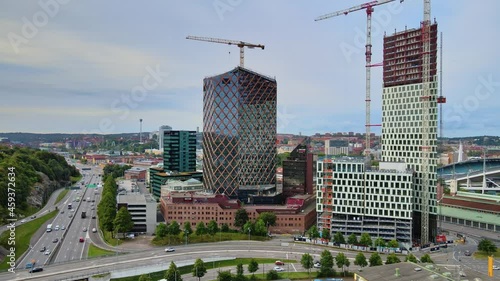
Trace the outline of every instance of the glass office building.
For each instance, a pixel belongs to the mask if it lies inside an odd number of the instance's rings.
[[[254,186],[275,184],[276,152],[276,117],[277,85],[276,80],[241,67],[237,67],[231,71],[204,79],[203,131],[204,163],[204,187],[218,193],[225,194],[233,198],[237,198],[239,186]]]

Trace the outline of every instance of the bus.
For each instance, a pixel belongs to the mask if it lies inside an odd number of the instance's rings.
[[[47,230],[45,231],[50,232],[52,231],[52,224],[48,224],[47,226]]]
[[[68,209],[72,209],[72,203],[69,203],[68,205]]]

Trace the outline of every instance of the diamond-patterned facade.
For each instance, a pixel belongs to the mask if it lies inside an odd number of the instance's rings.
[[[276,148],[276,115],[277,85],[275,80],[241,67],[238,67],[226,73],[204,79],[204,91],[203,126],[204,170],[204,184],[206,189],[211,189],[218,193],[223,193],[231,197],[237,197],[239,185],[254,185],[275,184]]]

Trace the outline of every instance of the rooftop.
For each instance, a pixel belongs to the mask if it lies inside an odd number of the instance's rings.
[[[156,200],[153,199],[149,194],[145,195],[146,194],[132,193],[128,193],[130,194],[121,195],[117,195],[117,202],[118,204],[122,203],[133,204],[141,204],[152,203],[156,204]]]

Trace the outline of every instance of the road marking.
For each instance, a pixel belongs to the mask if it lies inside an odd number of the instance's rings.
[[[297,272],[297,270],[294,265],[293,263],[291,264],[295,272]]]

